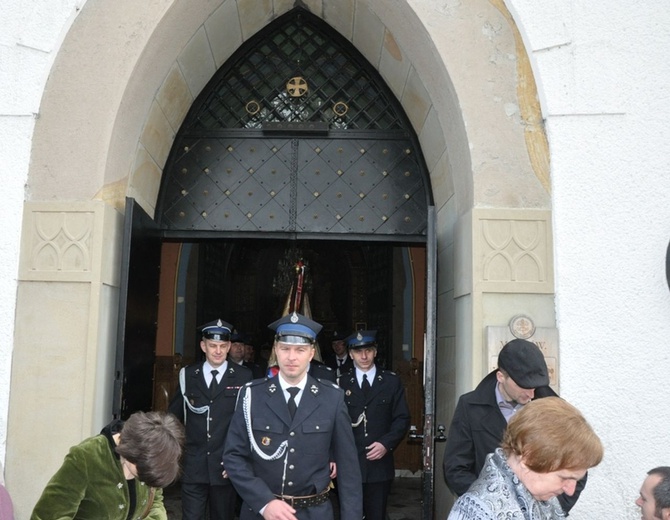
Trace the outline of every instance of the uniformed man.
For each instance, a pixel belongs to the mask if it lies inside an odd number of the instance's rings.
[[[231,347],[228,356],[228,360],[251,369],[253,379],[254,378],[261,378],[266,375],[265,371],[258,364],[246,360],[246,337],[244,334],[234,330],[231,337]]]
[[[348,353],[346,341],[347,335],[337,331],[334,331],[331,341],[332,352],[327,355],[324,360],[324,363],[333,370],[338,378],[349,371],[353,368],[353,362]]]
[[[332,462],[340,476],[339,491],[340,517],[344,520],[362,520],[362,486],[351,425],[344,401],[344,394],[336,384],[307,375],[308,367],[314,355],[316,337],[322,325],[294,312],[269,325],[275,332],[274,349],[279,369],[278,376],[248,383],[240,394],[223,455],[224,467],[244,501],[239,520],[261,519],[306,520],[333,520],[333,508],[328,496],[330,481],[336,475]]]
[[[227,362],[227,355],[230,348],[231,325],[219,319],[203,326],[200,346],[205,355],[205,360],[180,369],[180,386],[169,406],[169,411],[175,415],[185,424],[186,442],[182,461],[183,469],[181,483],[182,519],[187,520],[204,520],[208,502],[211,520],[234,520],[236,492],[223,470],[222,459],[223,448],[239,390],[246,383],[253,378],[248,368]]]
[[[393,452],[407,433],[410,423],[410,416],[403,384],[398,376],[375,365],[375,358],[377,354],[376,331],[359,331],[347,337],[347,344],[355,369],[340,377],[339,384],[345,392],[345,398],[352,424],[361,471],[363,486],[363,505],[365,520],[386,520],[386,509],[388,496],[395,474]],[[343,482],[341,477],[337,483]]]

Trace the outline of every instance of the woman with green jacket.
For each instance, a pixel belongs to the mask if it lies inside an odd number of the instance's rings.
[[[46,486],[31,515],[31,520],[51,520],[58,519],[89,520],[96,519],[123,520],[138,519],[167,520],[167,514],[163,504],[162,488],[172,483],[179,475],[179,464],[184,438],[183,426],[173,415],[160,412],[136,412],[124,422],[116,420],[105,427],[99,435],[87,439],[71,448],[62,465]]]

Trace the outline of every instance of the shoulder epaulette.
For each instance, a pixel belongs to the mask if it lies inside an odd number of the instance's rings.
[[[338,384],[335,383],[327,379],[317,378],[319,377],[314,377],[319,383],[327,387],[332,387],[341,390],[341,389]]]
[[[240,365],[236,363],[229,363],[228,368],[229,371],[233,370],[233,372],[239,369],[241,369],[242,372],[246,371],[251,372],[251,369],[243,365]]]
[[[268,381],[268,377],[264,377],[266,378],[254,379],[252,380],[246,383],[245,383],[244,387],[248,387],[255,386],[262,384]]]

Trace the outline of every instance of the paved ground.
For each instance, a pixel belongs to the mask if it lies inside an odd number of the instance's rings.
[[[388,516],[389,520],[417,520],[421,519],[421,501],[422,495],[421,478],[415,477],[410,478],[395,478],[389,499],[388,508]],[[164,498],[169,520],[181,520],[181,514],[180,493],[179,484],[166,489]]]
[[[421,504],[422,500],[422,479],[418,477],[410,478],[396,478],[392,489],[387,508],[387,513],[390,520],[420,520],[422,516]]]

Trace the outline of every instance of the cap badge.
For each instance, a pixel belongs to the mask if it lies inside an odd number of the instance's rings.
[[[265,446],[269,446],[271,443],[271,439],[268,437],[263,437],[261,440],[262,445]]]
[[[291,317],[290,320],[292,323],[298,323],[299,319],[299,318],[295,312],[294,312]]]
[[[217,326],[219,327],[223,327],[223,323],[220,318],[219,320],[218,318],[217,322]]]
[[[356,337],[358,341],[361,341],[363,338],[362,334],[360,333],[362,332],[358,332],[357,336]]]

